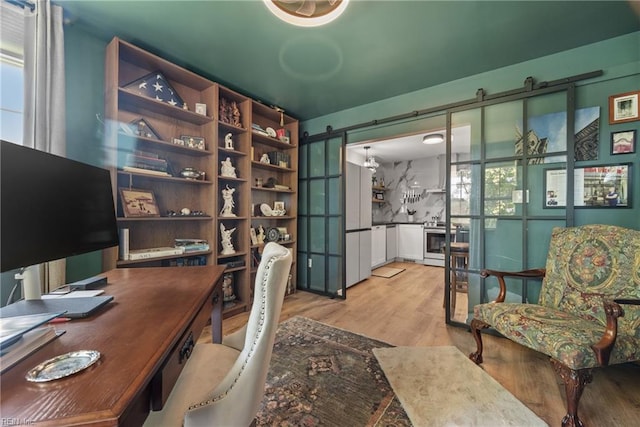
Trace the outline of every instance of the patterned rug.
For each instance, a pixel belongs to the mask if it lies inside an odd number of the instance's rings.
[[[268,426],[334,426],[338,427],[357,426],[411,426],[411,423],[372,352],[372,348],[391,347],[389,344],[339,329],[302,317],[293,317],[278,326],[263,404],[257,416],[257,425]]]

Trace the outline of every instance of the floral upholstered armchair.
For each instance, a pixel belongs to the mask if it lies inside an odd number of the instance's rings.
[[[505,272],[486,270],[482,272],[483,277],[496,276],[500,286],[500,292],[496,301],[475,306],[471,329],[477,344],[477,350],[469,356],[477,365],[483,362],[481,330],[490,327],[515,342],[550,356],[552,365],[564,382],[567,399],[567,413],[562,421],[562,426],[583,426],[576,411],[584,388],[592,379],[592,368],[640,360],[640,261],[640,231],[605,225],[587,225],[572,228],[554,228],[552,235],[545,269],[529,270],[521,272]],[[503,303],[506,293],[504,277],[543,277],[539,304]]]

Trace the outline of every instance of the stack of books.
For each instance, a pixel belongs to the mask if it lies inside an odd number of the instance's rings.
[[[207,251],[211,248],[206,240],[198,239],[175,239],[175,247],[183,249],[184,253],[189,253],[203,251]]]
[[[290,164],[290,155],[286,153],[277,151],[273,151],[268,153],[267,154],[269,158],[272,165],[274,165],[282,167],[286,167],[288,168]]]
[[[123,168],[124,171],[143,173],[165,176],[170,176],[169,167],[167,160],[160,158],[157,154],[139,150],[136,150],[132,153],[127,154],[126,159],[126,164]]]
[[[45,324],[64,313],[44,313],[40,314],[9,317],[0,319],[0,329],[1,333],[0,346],[0,372],[4,372],[57,337],[63,334],[65,330],[57,330],[55,327]]]

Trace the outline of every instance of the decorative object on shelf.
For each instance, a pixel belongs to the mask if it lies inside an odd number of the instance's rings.
[[[232,136],[233,138],[233,134],[231,133],[227,133],[225,136],[224,143],[225,141],[225,149],[234,150],[234,146]]]
[[[262,187],[263,185],[263,179],[261,178],[256,178],[255,181],[256,183],[256,187]]]
[[[158,217],[160,216],[158,207],[153,192],[148,190],[142,190],[127,188],[121,188],[120,191],[121,200],[123,211],[125,217]]]
[[[193,210],[185,207],[180,210],[180,212],[177,212],[173,210],[169,210],[166,212],[166,216],[170,217],[183,216],[188,216],[192,217],[201,216],[209,216],[203,211],[197,210]]]
[[[195,103],[195,112],[198,114],[206,116],[207,114],[207,105],[202,103]]]
[[[174,90],[171,85],[166,79],[162,73],[155,71],[144,76],[124,86],[124,89],[137,94],[154,99],[158,101],[165,102],[173,106],[181,106],[186,105],[182,99]]]
[[[260,125],[256,123],[252,123],[251,128],[252,126],[252,131],[261,135],[268,136],[268,135],[265,129],[263,129]]]
[[[262,155],[260,159],[260,163],[269,164],[271,163],[269,156],[266,153]]]
[[[260,209],[263,216],[274,216],[271,208],[268,204],[264,203],[263,202],[260,206]]]
[[[228,157],[223,161],[221,163],[221,170],[220,174],[224,177],[237,178],[236,171],[236,169],[232,164],[230,157]]]
[[[616,124],[640,120],[640,111],[639,107],[640,95],[640,91],[634,91],[615,95],[609,97],[609,124]]]
[[[284,205],[284,201],[274,201],[273,209],[272,212],[272,216],[283,216],[287,213],[286,212]]]
[[[236,296],[234,290],[234,278],[233,273],[224,273],[222,284],[223,296],[224,308],[229,308],[235,305]]]
[[[288,231],[287,227],[275,227],[278,229],[279,235],[279,241],[282,242],[290,240],[290,235],[288,232]]]
[[[635,153],[636,135],[637,131],[635,130],[630,130],[614,132],[611,133],[611,155],[622,154],[628,154]]]
[[[219,121],[223,123],[230,124],[237,127],[242,127],[241,118],[241,114],[240,110],[236,101],[230,101],[221,96],[219,106]]]
[[[271,127],[267,127],[266,130],[266,132],[269,137],[276,138],[277,134],[275,130]]]
[[[129,125],[135,135],[138,136],[153,139],[159,140],[163,139],[159,135],[153,128],[144,118],[140,117],[129,122]]]
[[[220,217],[236,217],[236,215],[233,211],[235,204],[233,198],[233,193],[235,192],[235,188],[230,188],[229,185],[226,185],[226,188],[222,189],[223,207],[220,213]]]
[[[375,173],[376,170],[379,165],[375,160],[374,156],[369,156],[369,152],[370,146],[367,146],[363,147],[365,151],[365,162],[364,160],[363,166]]]
[[[236,253],[233,245],[231,236],[233,232],[235,232],[236,228],[234,228],[227,230],[222,222],[220,228],[221,234],[220,234],[222,249],[221,255],[231,255]]]
[[[182,109],[187,111],[189,110],[188,106],[189,105],[185,102],[182,107]]]
[[[416,212],[416,210],[414,209],[407,209],[408,218],[408,222],[413,222],[414,220],[414,216]]]
[[[277,242],[280,238],[280,233],[277,227],[270,227],[267,231],[266,237],[266,241],[271,242]]]
[[[384,201],[384,193],[380,192],[375,192],[375,199],[379,201]]]
[[[200,179],[204,179],[205,175],[205,172],[197,170],[197,169],[190,167],[184,167],[180,172],[180,176],[187,179],[191,179],[195,180]]]
[[[251,227],[250,230],[250,235],[251,243],[252,245],[256,245],[258,244],[258,240],[255,228]]]
[[[197,148],[195,149],[206,150],[205,139],[201,137],[185,135],[181,135],[181,137],[180,137],[184,142],[184,146],[191,148]]]
[[[275,188],[278,183],[277,179],[273,177],[269,177],[271,178],[268,178],[266,183],[264,183],[263,187],[266,188]]]
[[[258,228],[258,232],[257,236],[258,244],[264,244],[265,235],[265,231],[262,225],[259,225]]]

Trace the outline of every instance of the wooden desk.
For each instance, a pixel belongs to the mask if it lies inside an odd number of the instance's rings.
[[[180,361],[181,350],[192,335],[194,344],[210,317],[212,324],[212,338],[214,342],[222,342],[222,302],[221,277],[225,266],[205,266],[201,267],[178,267],[115,269],[107,273],[108,281],[104,292],[115,297],[114,301],[90,317],[57,325],[67,332],[0,376],[0,411],[3,425],[92,425],[96,426],[141,425],[150,410],[150,402],[160,406],[175,383],[184,363]],[[30,383],[25,380],[25,375],[30,368],[54,356],[77,350],[98,350],[102,356],[97,363],[81,372],[66,378],[45,383]]]

